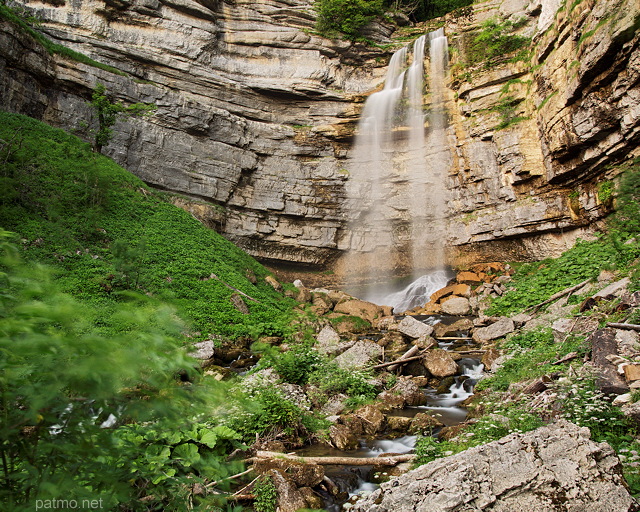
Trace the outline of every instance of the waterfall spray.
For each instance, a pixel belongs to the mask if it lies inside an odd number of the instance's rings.
[[[447,53],[446,38],[442,29],[414,41],[410,55],[407,47],[398,50],[390,60],[383,89],[367,99],[358,125],[347,187],[351,217],[349,225],[350,250],[346,258],[346,274],[355,281],[388,284],[393,277],[423,275],[427,269],[440,269],[444,267],[444,224],[446,201],[445,197],[444,174],[448,166],[449,152],[446,142],[444,107],[444,81]],[[425,116],[424,99],[424,61],[427,39],[430,46],[430,74],[431,114]],[[403,70],[410,59],[408,70]]]

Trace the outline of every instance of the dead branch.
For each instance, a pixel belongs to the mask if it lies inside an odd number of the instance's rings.
[[[394,455],[368,458],[331,456],[323,457],[302,457],[294,455],[267,451],[257,451],[256,456],[246,460],[247,463],[252,463],[260,459],[271,458],[277,459],[278,458],[306,464],[331,465],[364,466],[394,466],[402,462],[407,462],[414,459],[416,455],[410,454]]]
[[[210,488],[223,482],[235,479],[245,475],[253,471],[253,468],[249,468],[249,469],[243,472],[224,478],[223,479],[211,482],[206,485],[205,484],[205,488]]]
[[[640,325],[624,323],[607,323],[607,327],[615,328],[618,329],[629,330],[640,331]]]
[[[590,279],[588,279],[576,285],[561,291],[553,295],[548,299],[540,303],[530,307],[524,310],[524,312],[529,312],[534,313],[538,311],[541,307],[554,301],[566,295],[568,295],[581,288],[590,282]]]

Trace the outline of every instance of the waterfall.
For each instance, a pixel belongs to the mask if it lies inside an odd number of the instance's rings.
[[[347,184],[348,206],[350,212],[348,252],[344,261],[346,277],[354,282],[389,282],[392,278],[404,276],[418,277],[433,269],[442,270],[445,265],[444,249],[446,204],[445,174],[450,160],[446,132],[445,92],[444,81],[447,67],[448,47],[443,28],[415,40],[410,53],[406,46],[394,53],[388,67],[383,89],[370,95],[365,104],[357,130],[353,153],[349,165],[349,180]],[[429,42],[429,108],[426,114],[424,103],[425,47]]]

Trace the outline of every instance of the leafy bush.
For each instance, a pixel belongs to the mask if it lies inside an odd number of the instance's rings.
[[[361,35],[360,30],[375,17],[383,14],[384,10],[383,0],[316,0],[315,7],[318,12],[318,17],[316,27],[319,32],[328,36],[333,36],[341,33],[350,39],[358,39]]]
[[[253,491],[255,496],[254,505],[255,512],[275,512],[277,507],[277,490],[271,479],[267,476],[264,475],[259,477],[256,483]]]
[[[180,346],[180,325],[171,309],[130,294],[128,300],[107,310],[82,303],[62,292],[47,268],[20,263],[17,248],[8,243],[10,234],[0,229],[0,440],[0,500],[10,510],[33,510],[34,500],[71,499],[103,499],[105,507],[112,509],[123,503],[127,510],[148,510],[138,499],[153,493],[152,499],[164,503],[179,487],[183,495],[192,493],[177,477],[211,479],[226,475],[227,470],[220,460],[209,459],[208,465],[193,466],[201,445],[211,449],[223,442],[233,442],[238,436],[229,430],[192,426],[191,418],[216,401],[217,393],[197,383],[184,385],[176,378],[179,373],[196,380],[195,363]],[[153,448],[145,441],[151,432],[174,439],[173,447]],[[185,498],[170,510],[186,509],[188,502]],[[102,334],[104,323],[113,325],[108,335]]]
[[[272,353],[268,356],[267,361],[271,362],[272,366],[285,381],[290,383],[302,385],[306,384],[311,374],[323,363],[323,359],[318,352],[310,348],[303,346],[297,346],[288,351],[276,354]]]
[[[377,394],[377,389],[370,381],[373,377],[366,372],[340,368],[335,363],[329,362],[314,372],[309,378],[309,383],[318,386],[320,390],[329,396],[341,393],[343,393],[353,398],[362,398],[366,400],[374,398]]]

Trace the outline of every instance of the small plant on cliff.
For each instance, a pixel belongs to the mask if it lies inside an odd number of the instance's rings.
[[[98,83],[94,89],[90,103],[96,113],[98,122],[98,126],[94,136],[94,147],[97,152],[101,153],[104,146],[108,144],[114,134],[112,128],[120,117],[143,117],[152,115],[157,108],[155,104],[139,103],[135,103],[126,107],[119,101],[115,102],[111,100],[103,84]]]
[[[515,22],[509,20],[501,21],[495,18],[493,18],[484,22],[480,31],[474,39],[468,54],[468,63],[471,64],[479,63],[484,61],[485,67],[489,67],[494,59],[500,58],[515,52],[519,52],[514,59],[521,59],[525,56],[520,54],[525,51],[530,42],[530,38],[513,33],[526,23],[526,18]]]

